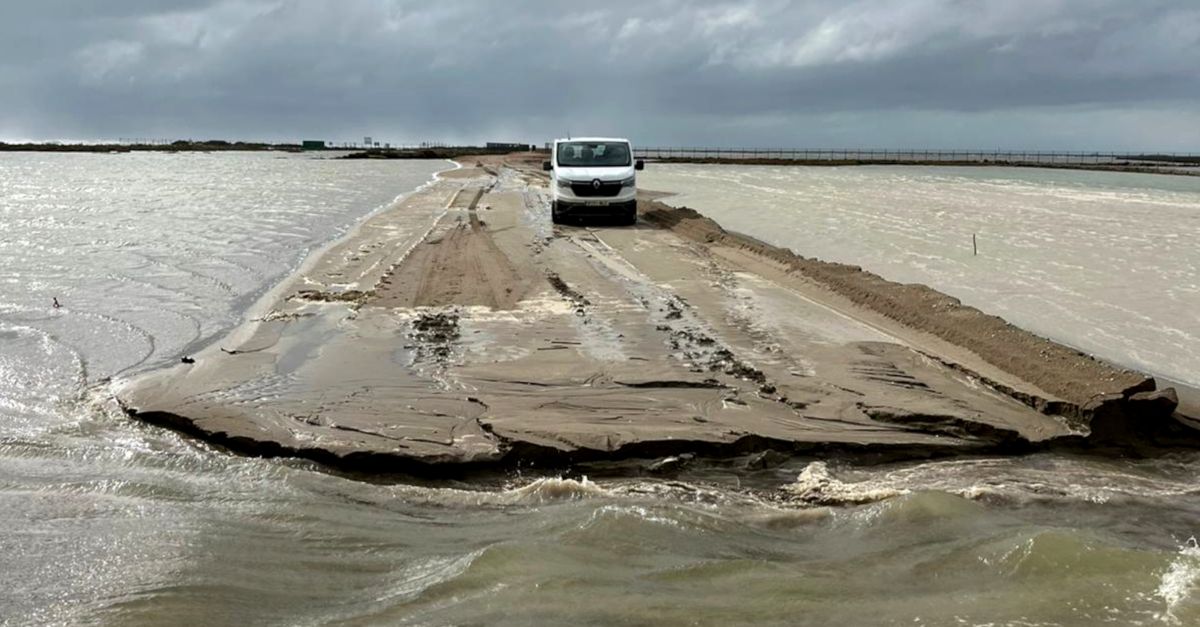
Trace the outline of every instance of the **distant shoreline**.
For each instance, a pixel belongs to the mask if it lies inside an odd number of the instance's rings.
[[[1130,163],[1092,164],[1072,164],[1025,161],[979,161],[967,160],[951,161],[929,160],[867,159],[847,159],[843,160],[823,159],[751,158],[697,157],[665,157],[646,160],[662,163],[727,165],[756,165],[829,167],[875,165],[918,166],[1020,167],[1052,169],[1084,170],[1174,175],[1179,176],[1200,176],[1200,167],[1193,166],[1193,171],[1182,170],[1180,165],[1162,166],[1135,165]]]
[[[478,146],[458,146],[379,148],[336,147],[306,148],[300,144],[245,142],[230,142],[219,140],[198,141],[179,141],[168,144],[112,144],[0,143],[0,152],[114,153],[149,152],[232,152],[345,153],[333,158],[354,160],[371,159],[453,159],[465,156],[487,154],[506,154],[512,151],[508,147],[492,149]],[[992,159],[979,160],[965,159],[959,160],[868,158],[826,159],[814,158],[762,157],[648,156],[645,160],[660,163],[839,167],[872,165],[982,167],[1022,167],[1067,170],[1082,170],[1189,176],[1200,176],[1200,159],[1149,165],[1132,160],[1109,163],[1058,163],[1030,160]],[[529,154],[546,154],[539,150]]]
[[[48,143],[8,143],[0,142],[0,152],[66,152],[99,153],[156,152],[213,151],[271,151],[300,152],[303,148],[298,144],[273,144],[250,142],[204,141],[200,142],[183,141],[167,144],[70,144]]]
[[[179,141],[166,144],[83,144],[27,143],[13,144],[0,142],[0,152],[96,153],[100,154],[142,152],[276,152],[320,154],[325,153],[339,153],[336,158],[351,159],[450,159],[467,155],[492,154],[506,154],[512,151],[509,147],[492,149],[478,146],[452,146],[385,148],[370,148],[329,146],[322,148],[306,148],[300,144],[280,144],[249,142],[229,142],[218,140],[204,141]]]

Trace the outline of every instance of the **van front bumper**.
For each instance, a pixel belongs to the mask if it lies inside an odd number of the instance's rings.
[[[569,200],[560,198],[556,202],[559,215],[568,216],[591,217],[623,216],[632,211],[636,211],[636,198],[624,200],[607,201],[603,204],[597,204],[596,199],[582,200]]]

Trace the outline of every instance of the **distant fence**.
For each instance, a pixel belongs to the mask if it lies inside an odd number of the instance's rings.
[[[656,147],[637,147],[634,152],[638,158],[655,159],[712,159],[757,160],[818,161],[921,162],[1033,163],[1078,165],[1115,164],[1176,165],[1200,165],[1200,153],[1132,153],[1108,152],[980,151],[815,149]]]

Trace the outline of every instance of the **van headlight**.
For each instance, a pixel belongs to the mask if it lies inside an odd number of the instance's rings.
[[[557,185],[561,188],[570,188],[573,183],[573,181],[567,179],[559,178],[557,181]]]
[[[632,176],[620,181],[622,187],[635,187],[636,181],[636,176]]]

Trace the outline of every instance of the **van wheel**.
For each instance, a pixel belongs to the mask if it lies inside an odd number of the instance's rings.
[[[624,221],[626,225],[636,225],[638,220],[637,209],[636,205],[632,205],[627,211],[624,217]]]
[[[552,201],[551,206],[551,218],[553,224],[563,224],[563,219],[559,211],[557,201]]]

